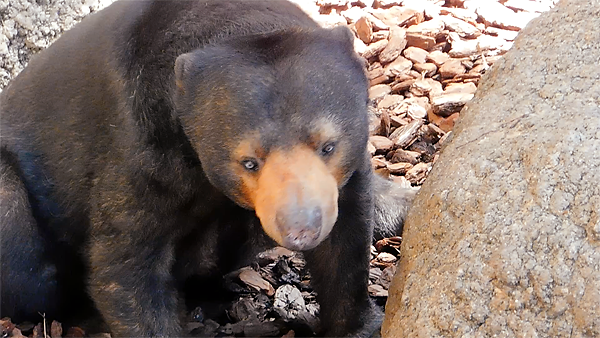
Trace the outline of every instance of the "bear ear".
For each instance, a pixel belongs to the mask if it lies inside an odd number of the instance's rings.
[[[177,88],[184,93],[188,86],[192,86],[196,81],[193,80],[204,72],[210,69],[214,64],[226,62],[233,64],[235,64],[228,60],[234,57],[236,52],[225,46],[212,46],[194,50],[188,53],[182,54],[176,58],[174,66],[175,83]]]
[[[354,35],[350,29],[345,26],[337,26],[329,30],[335,38],[343,43],[348,45],[352,50],[354,47]]]
[[[195,72],[195,58],[192,52],[180,55],[176,60],[174,69],[175,73],[175,83],[177,88],[180,93],[184,93],[187,81]]]

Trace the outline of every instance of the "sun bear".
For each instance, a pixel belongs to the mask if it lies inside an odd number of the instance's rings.
[[[122,1],[86,18],[39,55],[0,94],[1,138],[2,315],[18,320],[43,310],[47,316],[59,316],[88,300],[108,324],[114,336],[180,336],[178,291],[189,276],[218,274],[241,263],[252,252],[276,244],[304,252],[321,308],[322,335],[331,336],[369,336],[379,327],[381,314],[371,304],[367,290],[370,247],[374,222],[382,235],[399,228],[413,195],[373,175],[367,150],[367,82],[362,64],[353,51],[353,37],[347,28],[322,29],[293,4],[280,1]]]

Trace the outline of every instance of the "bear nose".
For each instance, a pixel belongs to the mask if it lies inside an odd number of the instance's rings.
[[[322,212],[320,207],[306,208],[308,207],[293,207],[289,209],[276,211],[276,222],[283,235],[284,245],[288,249],[300,251],[314,248],[320,243],[318,241],[322,226]]]

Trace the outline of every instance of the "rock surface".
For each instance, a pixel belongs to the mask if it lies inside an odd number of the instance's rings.
[[[401,260],[389,294],[382,337],[600,337],[600,170],[600,43],[600,0],[566,0],[528,25],[517,39],[513,48],[486,74],[474,98],[463,110],[451,141],[447,142],[414,204],[404,229]]]
[[[68,0],[44,0],[40,1],[26,0],[0,0],[0,90],[7,85],[8,81],[19,73],[25,66],[32,55],[47,47],[64,31],[70,28],[84,17],[112,3],[115,0],[82,0],[78,1]]]

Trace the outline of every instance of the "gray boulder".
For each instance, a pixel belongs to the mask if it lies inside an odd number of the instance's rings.
[[[522,32],[511,51],[493,67],[481,84],[476,96],[463,111],[452,140],[446,146],[416,199],[405,226],[401,261],[391,289],[382,333],[385,337],[600,337],[600,0],[570,0],[561,2],[556,8],[530,23]]]

